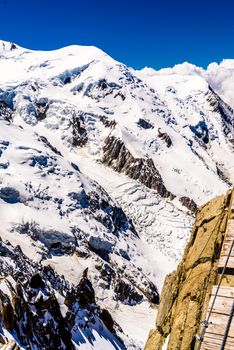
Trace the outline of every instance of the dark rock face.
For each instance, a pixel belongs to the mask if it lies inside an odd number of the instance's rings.
[[[124,280],[120,280],[116,285],[114,290],[116,294],[117,300],[119,300],[123,303],[130,304],[128,305],[133,305],[138,303],[142,301],[143,297],[143,295],[138,293],[137,291],[132,288],[130,284],[125,282]]]
[[[40,298],[35,300],[35,298],[38,294],[33,294],[31,290],[29,303],[34,305],[36,313],[33,312],[28,304],[23,299],[23,290],[19,287],[16,293],[17,302],[15,305],[15,313],[14,328],[18,335],[19,340],[24,346],[28,346],[29,342],[34,344],[41,349],[64,349],[64,343],[67,350],[71,350],[75,349],[71,339],[72,337],[66,319],[64,319],[61,313],[59,304],[55,296],[51,292],[45,299],[41,296]]]
[[[79,302],[82,308],[87,308],[91,305],[96,303],[95,300],[95,293],[91,283],[87,277],[88,269],[86,269],[83,273],[83,274],[82,278],[77,287],[77,299]]]
[[[104,309],[101,312],[100,317],[103,322],[108,329],[112,332],[114,331],[114,321],[111,315],[108,310]]]
[[[131,154],[126,148],[123,141],[112,136],[109,136],[105,141],[103,149],[103,156],[102,160],[104,164],[113,168],[115,171],[124,173],[133,179],[138,180],[146,186],[157,191],[162,197],[167,198],[173,199],[175,196],[170,192],[166,188],[164,184],[161,176],[156,168],[151,158],[134,158]]]
[[[41,274],[36,273],[38,274],[33,275],[31,279],[29,284],[31,288],[37,289],[41,288],[43,289],[45,288],[45,284],[42,279],[40,275]]]
[[[101,238],[91,236],[88,243],[91,250],[97,254],[104,260],[109,261],[109,255],[112,251],[113,247],[111,243]]]
[[[103,123],[104,126],[110,128],[114,129],[116,125],[116,121],[114,120],[110,120],[105,116],[100,116],[99,120]]]
[[[156,286],[145,276],[140,276],[139,271],[135,271],[135,275],[134,277],[128,273],[126,266],[117,268],[114,271],[111,265],[107,260],[104,264],[100,259],[100,263],[96,264],[95,267],[100,273],[103,281],[103,289],[110,289],[110,287],[113,287],[115,294],[114,296],[115,300],[123,302],[123,303],[132,305],[142,302],[144,296],[153,304],[159,304],[159,294]]]
[[[72,81],[70,76],[69,76],[67,77],[66,77],[64,81],[64,85],[72,83],[70,82]]]
[[[125,97],[121,90],[121,86],[113,82],[109,82],[105,79],[101,79],[97,81],[89,84],[86,88],[84,92],[84,95],[97,100],[104,98],[109,95],[113,95],[114,98],[118,97],[119,95],[124,101]]]
[[[163,140],[166,144],[168,148],[172,146],[172,141],[170,137],[167,133],[163,132],[162,133],[160,127],[158,130],[158,137]]]
[[[192,213],[196,214],[198,208],[197,207],[196,203],[191,199],[185,196],[181,197],[179,198],[181,199],[179,199],[183,206],[184,206],[189,209]]]
[[[111,204],[105,192],[103,190],[101,196],[98,195],[97,192],[92,191],[87,194],[87,211],[91,211],[95,216],[96,219],[100,222],[113,233],[118,236],[119,232],[124,231],[128,229],[132,231],[133,233],[137,234],[135,229],[132,223],[128,219],[126,215],[120,207],[115,206]]]
[[[9,244],[8,246],[1,242],[0,245],[1,257],[0,261],[1,269],[2,279],[11,293],[11,300],[5,292],[0,291],[0,319],[1,327],[3,327],[16,336],[22,346],[33,346],[42,349],[64,349],[64,344],[66,345],[66,349],[73,350],[74,348],[71,338],[72,338],[66,319],[61,315],[60,306],[54,294],[54,289],[65,292],[67,287],[65,282],[49,268],[44,269],[40,266],[27,259],[17,247],[14,250]],[[12,269],[11,276],[14,276],[14,284],[12,284],[12,278],[7,278]],[[8,261],[12,261],[8,266]],[[4,336],[2,340],[5,344]],[[7,257],[7,262],[4,260]]]
[[[57,149],[57,148],[52,145],[45,136],[39,136],[39,140],[41,141],[49,148],[57,155],[62,156],[61,152],[58,150]]]
[[[7,120],[5,121],[11,122],[12,120],[12,112],[11,107],[10,109],[4,101],[0,101],[0,119]]]
[[[44,99],[42,98],[38,101],[37,101],[35,105],[36,115],[37,120],[40,121],[44,120],[46,118],[46,114],[49,108],[49,106],[48,99],[44,98]]]
[[[9,297],[6,295],[1,291],[0,292],[0,298],[2,303],[2,321],[4,326],[8,331],[12,331],[14,328],[14,316],[15,318],[13,306],[11,304]]]
[[[10,50],[12,50],[10,51],[14,50],[18,49],[15,43],[11,42]]]
[[[209,133],[208,128],[205,122],[206,121],[199,121],[199,123],[198,124],[194,126],[190,126],[191,131],[195,134],[197,138],[201,139],[205,144],[208,144],[209,142]]]
[[[84,271],[83,276],[80,282],[77,286],[71,285],[60,276],[49,266],[43,266],[30,260],[24,255],[19,247],[13,248],[10,244],[6,244],[0,241],[0,254],[1,284],[4,283],[4,288],[0,288],[0,348],[18,350],[19,348],[15,340],[7,340],[7,336],[3,334],[2,329],[4,328],[16,339],[20,346],[28,349],[35,348],[42,350],[74,350],[77,339],[80,331],[76,334],[77,328],[82,329],[82,332],[93,337],[92,330],[101,328],[107,337],[112,341],[122,344],[119,348],[123,350],[125,347],[117,335],[115,329],[118,328],[107,310],[101,310],[96,303],[94,290],[91,283],[88,278],[87,270]],[[65,313],[61,311],[61,304],[65,309]]]
[[[80,117],[74,117],[72,121],[72,130],[73,140],[72,142],[73,146],[78,147],[76,146],[82,147],[87,143],[88,139],[87,131],[86,130],[85,125],[85,121],[83,115],[78,116]]]

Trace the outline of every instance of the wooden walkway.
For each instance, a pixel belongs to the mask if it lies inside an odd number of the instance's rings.
[[[206,350],[220,350],[223,339],[231,310],[234,298],[234,287],[228,287],[220,286],[215,302],[209,321],[210,323],[206,331],[202,345],[201,349]],[[224,349],[227,350],[234,350],[234,319],[233,319],[230,326],[226,343]],[[217,286],[213,286],[212,294],[209,305],[208,312],[209,313],[215,294],[216,294]]]
[[[234,238],[234,201],[232,197],[232,201],[229,212],[229,217],[219,262],[218,269],[219,274],[221,274],[225,266],[225,276],[229,277],[231,283],[227,286],[221,284],[219,288],[217,286],[213,286],[212,292],[208,307],[206,320],[209,316],[209,324],[205,332],[204,339],[201,346],[201,350],[234,350],[234,314],[232,317],[232,313],[234,298],[234,249],[231,250]],[[227,334],[225,345],[223,343],[224,335]],[[227,263],[227,260],[230,250],[231,253]],[[229,330],[227,327],[229,321],[230,325]]]

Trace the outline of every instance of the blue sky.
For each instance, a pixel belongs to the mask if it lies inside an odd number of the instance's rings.
[[[224,58],[234,58],[234,0],[228,0],[148,0],[63,0],[0,0],[0,39],[16,42],[22,46],[33,49],[54,49],[72,44],[89,45],[94,45],[102,49],[116,59],[137,69],[145,66],[149,66],[157,69],[188,61],[197,65],[205,67],[212,61],[220,61]]]

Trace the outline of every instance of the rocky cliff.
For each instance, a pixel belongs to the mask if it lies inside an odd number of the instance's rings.
[[[217,197],[199,209],[196,218],[189,243],[186,248],[181,262],[176,271],[167,276],[165,280],[162,292],[160,305],[158,311],[156,323],[156,330],[151,331],[146,345],[144,350],[159,350],[163,349],[172,350],[181,350],[196,349],[196,335],[199,331],[200,322],[203,320],[208,301],[208,297],[211,290],[217,279],[217,268],[227,221],[228,210],[232,193],[230,190],[226,195]]]
[[[126,348],[122,341],[117,333],[121,333],[121,329],[112,318],[108,310],[100,308],[96,301],[95,292],[89,279],[86,268],[79,283],[75,286],[69,283],[49,266],[43,266],[28,259],[22,252],[19,246],[13,247],[9,242],[5,243],[0,240],[0,269],[1,273],[0,280],[0,349],[11,350],[27,349],[54,350],[75,350],[83,346],[87,349],[92,349],[94,344],[98,347],[100,342],[104,348],[122,350]],[[112,343],[114,347],[107,347]]]

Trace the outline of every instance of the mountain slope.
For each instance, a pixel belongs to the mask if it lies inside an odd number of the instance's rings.
[[[1,237],[15,246],[19,245],[26,256],[42,266],[52,266],[58,274],[74,285],[78,284],[86,267],[93,287],[98,304],[108,309],[126,333],[135,340],[135,344],[140,348],[153,324],[154,310],[149,308],[150,303],[157,304],[164,276],[172,270],[181,255],[192,224],[197,207],[215,195],[224,192],[233,182],[233,110],[225,101],[225,91],[219,96],[214,74],[221,67],[206,71],[187,64],[158,72],[148,69],[136,71],[114,60],[102,51],[94,47],[73,46],[50,52],[32,51],[0,41],[0,199]],[[128,323],[133,313],[135,309],[137,323],[131,328]]]

